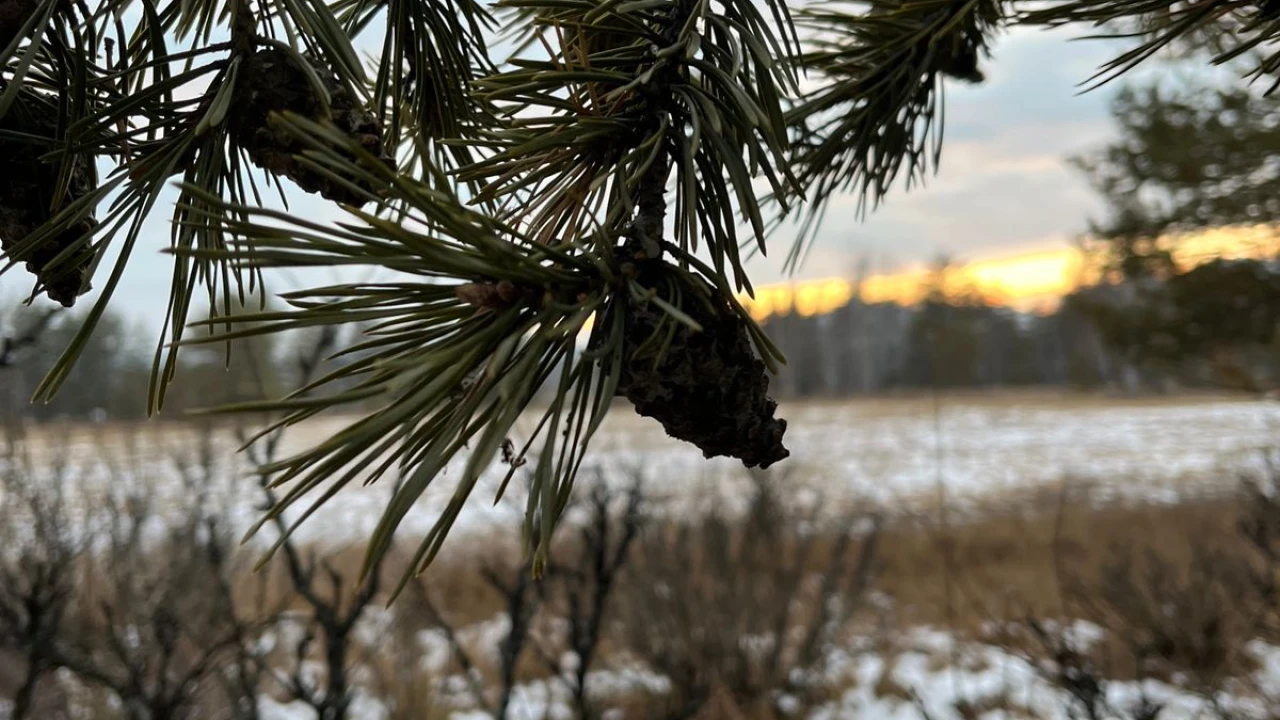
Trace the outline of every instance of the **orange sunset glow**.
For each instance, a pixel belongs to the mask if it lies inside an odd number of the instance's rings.
[[[1082,251],[1074,248],[1062,248],[1001,257],[986,258],[951,266],[941,284],[947,295],[976,294],[988,302],[1031,312],[1052,311],[1060,298],[1078,287],[1099,280],[1099,272]],[[869,303],[892,302],[910,306],[922,300],[934,279],[934,272],[924,264],[897,272],[866,277],[860,286],[851,278],[827,278],[775,284],[756,288],[755,297],[740,296],[740,301],[758,321],[774,315],[794,312],[804,317],[830,312],[848,303],[856,294]],[[1172,238],[1169,243],[1176,262],[1185,267],[1216,257],[1236,258],[1276,256],[1280,252],[1280,233],[1270,225],[1218,229]]]

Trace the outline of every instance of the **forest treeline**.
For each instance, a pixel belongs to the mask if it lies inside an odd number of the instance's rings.
[[[789,361],[776,383],[779,394],[786,397],[839,397],[900,391],[1049,387],[1121,393],[1160,393],[1206,387],[1251,390],[1270,383],[1280,351],[1271,344],[1246,348],[1233,347],[1230,356],[1179,353],[1177,357],[1161,357],[1125,341],[1127,336],[1161,337],[1139,323],[1150,323],[1149,312],[1159,294],[1172,285],[1160,277],[1115,281],[1080,289],[1065,297],[1051,313],[1027,313],[983,301],[976,293],[947,296],[936,292],[918,306],[865,302],[856,297],[831,313],[807,317],[789,313],[771,318],[765,327]],[[1225,293],[1241,286],[1215,265],[1210,270]],[[1270,276],[1274,272],[1269,261],[1239,261],[1243,268]],[[1273,306],[1270,298],[1250,298],[1247,313]],[[1177,317],[1176,327],[1189,325]]]
[[[1231,386],[1220,365],[1200,358],[1184,360],[1172,368],[1107,341],[1106,316],[1097,310],[1104,300],[1112,310],[1136,303],[1141,282],[1136,280],[1084,288],[1065,298],[1053,312],[1033,314],[987,303],[975,293],[933,293],[919,306],[866,302],[857,297],[832,312],[808,317],[788,313],[770,318],[764,326],[789,361],[772,383],[777,396],[790,399],[847,397],[901,391],[1048,387],[1122,393],[1176,392],[1186,388]],[[0,355],[0,393],[7,416],[37,420],[141,419],[148,413],[146,392],[155,348],[126,318],[108,311],[89,341],[85,362],[74,367],[62,391],[48,405],[29,402],[41,379],[80,324],[77,314],[24,307],[9,318]],[[291,365],[279,361],[304,340],[296,335],[237,341],[230,349],[224,344],[196,345],[184,353],[164,399],[163,415],[178,415],[193,409],[259,398],[263,387],[276,394],[294,386]],[[1256,373],[1268,374],[1280,353],[1254,353],[1247,361]],[[335,347],[347,347],[361,330],[351,328],[352,337],[335,339]]]

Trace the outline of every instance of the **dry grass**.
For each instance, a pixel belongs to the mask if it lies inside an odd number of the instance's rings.
[[[875,589],[893,599],[891,612],[868,607],[853,619],[859,633],[890,634],[919,625],[949,628],[973,639],[1008,643],[1012,649],[1044,657],[1047,648],[991,634],[992,625],[1027,618],[1085,618],[1102,625],[1134,630],[1110,636],[1094,652],[1112,681],[1142,676],[1168,678],[1174,673],[1207,679],[1244,675],[1255,668],[1242,652],[1206,653],[1205,642],[1238,649],[1257,636],[1260,627],[1251,612],[1265,601],[1237,574],[1256,567],[1257,555],[1238,531],[1241,507],[1235,499],[1198,499],[1176,504],[1137,504],[1094,507],[1083,501],[1040,498],[1014,507],[1001,506],[982,518],[941,528],[935,520],[903,518],[884,528],[875,569]],[[1172,579],[1180,597],[1197,598],[1229,590],[1234,605],[1228,608],[1189,601],[1180,605],[1170,624],[1188,629],[1183,637],[1174,638],[1161,667],[1144,666],[1135,648],[1139,639],[1167,632],[1165,627],[1143,627],[1144,614],[1169,598],[1149,596],[1114,587],[1118,572],[1128,573],[1137,588],[1153,579],[1153,563]],[[445,556],[429,575],[429,584],[448,605],[452,620],[461,624],[488,620],[501,609],[501,598],[477,571],[481,564],[475,556]],[[754,701],[738,707],[722,688],[715,690],[700,718],[764,717]],[[980,698],[958,711],[976,717],[993,710],[1020,712],[1007,698]],[[909,692],[892,679],[890,661],[875,687],[876,695],[910,701]],[[681,567],[692,587],[712,582],[715,570],[694,560]],[[546,678],[547,669],[532,660],[521,664],[521,679]],[[626,645],[625,638],[611,638],[601,652],[604,665]],[[812,558],[824,557],[825,537],[815,543]],[[1222,572],[1204,576],[1206,557]],[[804,608],[791,621],[804,625]],[[618,590],[624,597],[636,590],[625,585]],[[629,582],[650,582],[652,578],[640,577]]]
[[[894,677],[895,662],[893,658],[886,658],[885,662],[873,687],[873,694],[879,698],[890,698],[905,702],[911,702],[913,698],[912,692]]]
[[[1020,509],[1001,508],[979,519],[943,527],[934,522],[908,520],[889,528],[882,542],[878,588],[894,599],[896,627],[926,625],[948,628],[962,636],[1007,644],[1014,650],[1036,656],[1052,656],[1052,647],[990,630],[1031,619],[1085,619],[1108,630],[1104,640],[1089,653],[1110,680],[1182,677],[1181,683],[1210,688],[1226,677],[1242,677],[1256,669],[1256,658],[1245,650],[1249,640],[1275,638],[1275,589],[1259,549],[1240,533],[1241,514],[1249,509],[1236,499],[1198,498],[1175,504],[1133,504],[1096,507],[1083,502],[1061,501],[1056,508],[1037,503]]]
[[[1009,719],[1018,718],[1035,718],[1035,714],[1012,698],[1007,690],[998,693],[977,699],[963,699],[956,702],[954,706],[956,711],[963,720],[978,720],[982,718],[1000,717]]]
[[[1117,571],[1117,563],[1132,559],[1134,576],[1149,577],[1151,562],[1162,562],[1182,583],[1191,582],[1197,562],[1209,551],[1252,564],[1257,555],[1239,532],[1240,502],[1233,498],[1208,498],[1173,504],[1131,504],[1094,507],[1082,501],[1069,501],[1052,508],[1045,498],[1016,507],[999,507],[981,517],[943,527],[933,518],[905,517],[888,524],[883,531],[875,565],[875,590],[893,599],[891,612],[860,615],[867,627],[883,632],[886,622],[899,629],[923,625],[948,628],[974,639],[986,637],[993,622],[1035,618],[1079,617],[1101,610],[1083,605],[1081,598],[1099,595]],[[464,626],[489,620],[502,611],[502,598],[480,571],[488,566],[506,574],[516,570],[514,532],[498,531],[476,543],[492,550],[486,553],[458,547],[446,552],[428,572],[424,581],[453,625]],[[356,548],[335,554],[329,562],[349,578],[355,576],[363,557]],[[680,569],[694,586],[713,582],[712,570],[696,559],[687,559]],[[817,539],[807,558],[815,572],[830,553],[834,537]],[[386,571],[397,576],[404,565],[392,559]],[[1242,609],[1254,598],[1238,597],[1236,601]],[[806,621],[802,610],[794,619],[798,624]],[[403,601],[398,610],[413,612]],[[288,590],[280,580],[279,593]]]
[[[1177,504],[1136,503],[1098,506],[1084,494],[1038,491],[1002,498],[961,519],[941,513],[904,513],[889,519],[877,536],[870,580],[860,587],[857,607],[848,618],[852,634],[883,639],[924,624],[1042,657],[1052,656],[1053,649],[1018,636],[992,636],[990,628],[1030,619],[1085,618],[1114,631],[1092,654],[1111,680],[1181,675],[1206,688],[1255,669],[1240,648],[1276,627],[1258,549],[1239,532],[1243,508],[1237,497],[1190,497]],[[787,672],[763,671],[738,648],[741,637],[768,635],[780,617],[791,629],[808,627],[823,606],[814,581],[835,568],[849,571],[868,538],[838,523],[812,530],[795,511],[772,507],[768,511],[688,524],[658,520],[633,548],[633,559],[621,576],[595,666],[608,667],[636,657],[667,673],[663,653],[688,667],[702,718],[771,718],[770,699]],[[416,588],[433,599],[435,617],[410,593],[398,602],[394,626],[355,653],[368,678],[361,683],[396,703],[393,720],[446,717],[435,691],[440,677],[419,665],[417,634],[445,620],[456,629],[489,621],[505,612],[505,599],[489,576],[510,578],[522,571],[515,527],[450,545]],[[278,561],[258,575],[236,574],[235,594],[269,608],[285,601],[304,611]],[[514,673],[517,683],[548,678],[565,645],[538,641],[520,660]],[[325,565],[348,582],[360,575],[364,548],[352,547],[324,553]],[[911,702],[910,691],[892,678],[894,643],[881,642],[886,665],[874,688],[875,695]],[[1008,697],[976,698],[957,710],[964,718],[1019,710]],[[467,648],[487,679],[496,675],[494,649],[472,637]],[[546,594],[537,624],[565,613],[564,595]],[[655,705],[640,697],[625,703],[626,717],[653,717]],[[104,581],[86,592],[80,601],[96,607],[111,593]],[[686,643],[684,648],[644,647],[644,636],[673,637]],[[404,571],[406,558],[396,554],[382,570],[392,581]],[[575,551],[573,530],[562,534],[555,554]],[[653,593],[657,581],[675,588],[673,601]],[[814,703],[826,702],[840,687],[815,690]],[[0,661],[0,686],[12,685],[8,664]],[[930,658],[936,670],[955,660],[941,655]],[[719,677],[697,670],[721,662]],[[452,675],[461,669],[456,659],[444,672]],[[889,602],[872,601],[868,588]]]
[[[1058,616],[1068,612],[1063,596],[1064,583],[1072,580],[1097,583],[1117,547],[1156,548],[1162,558],[1183,569],[1190,565],[1195,547],[1213,546],[1244,553],[1249,550],[1237,531],[1240,506],[1234,499],[1203,499],[1176,504],[1134,504],[1100,507],[1069,503],[1059,508],[1037,507],[1003,508],[974,519],[941,527],[936,519],[905,519],[887,529],[880,555],[880,589],[897,600],[904,624],[940,624],[975,632],[991,619],[1025,615]]]

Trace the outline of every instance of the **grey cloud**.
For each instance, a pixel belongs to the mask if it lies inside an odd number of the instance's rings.
[[[1099,203],[1080,175],[1066,164],[1066,156],[1083,152],[1105,140],[1111,133],[1107,107],[1115,86],[1079,95],[1080,83],[1117,50],[1114,43],[1095,41],[1072,42],[1073,33],[1022,30],[1005,37],[997,46],[986,83],[975,87],[954,84],[948,87],[943,159],[938,173],[909,192],[899,189],[861,223],[852,196],[834,201],[814,248],[795,276],[820,277],[843,274],[861,256],[889,259],[905,264],[928,261],[942,252],[965,260],[1012,250],[1060,246],[1085,228],[1088,217],[1099,210]],[[783,253],[776,250],[771,258],[752,261],[759,283],[783,279]],[[781,233],[775,244],[784,247],[789,239]]]

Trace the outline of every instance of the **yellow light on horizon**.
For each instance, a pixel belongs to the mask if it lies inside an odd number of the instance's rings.
[[[961,275],[970,280],[977,290],[988,302],[1016,307],[1036,304],[1048,298],[1060,298],[1078,287],[1085,262],[1080,252],[1069,250],[1040,252],[1012,258],[976,262],[961,270]]]
[[[1098,268],[1091,265],[1086,255],[1076,248],[1061,248],[979,260],[950,267],[944,275],[942,291],[948,298],[973,293],[987,302],[1029,312],[1052,312],[1063,297],[1083,285],[1096,283],[1101,276]],[[868,303],[894,303],[910,307],[923,301],[937,276],[929,267],[917,266],[900,271],[867,277],[859,284],[848,278],[827,278],[770,284],[755,288],[755,297],[740,293],[738,300],[758,323],[777,315],[797,314],[805,318],[833,312],[857,297]],[[1172,255],[1179,265],[1192,266],[1213,258],[1256,258],[1280,256],[1280,235],[1270,226],[1261,225],[1215,229],[1172,239]]]
[[[853,284],[844,279],[835,278],[756,287],[755,298],[743,294],[738,298],[746,310],[757,320],[775,315],[788,314],[792,312],[804,317],[827,313],[848,304],[854,296]]]
[[[946,296],[955,297],[965,293],[974,293],[988,302],[1034,312],[1052,312],[1061,298],[1084,284],[1096,283],[1100,278],[1099,268],[1092,266],[1084,253],[1073,247],[1027,253],[1014,256],[983,259],[949,268],[944,277],[941,289]],[[794,312],[804,317],[831,312],[845,305],[856,296],[869,303],[894,303],[909,306],[922,302],[937,277],[929,268],[919,266],[905,270],[868,277],[859,285],[847,278],[830,278],[774,284],[756,288],[755,299],[742,294],[739,300],[757,321]],[[1185,266],[1198,264],[1214,257],[1245,258],[1273,257],[1280,254],[1280,237],[1273,226],[1259,225],[1221,228],[1171,238],[1174,261]]]

